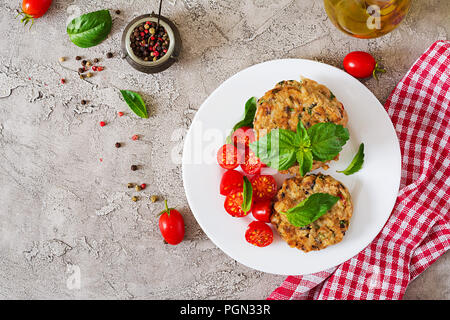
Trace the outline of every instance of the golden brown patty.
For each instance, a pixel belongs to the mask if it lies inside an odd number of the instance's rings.
[[[299,118],[307,129],[313,125],[322,122],[330,122],[346,126],[348,121],[347,114],[342,104],[336,98],[327,87],[307,78],[302,78],[301,82],[293,80],[282,81],[277,84],[274,89],[268,91],[258,101],[254,122],[254,128],[258,139],[274,129],[279,128],[296,131]],[[326,163],[315,161],[314,160],[312,170],[322,167],[327,168]],[[295,165],[286,172],[296,174],[299,170],[298,165]]]
[[[319,174],[317,175],[307,175],[303,177],[296,177],[285,180],[277,195],[276,201],[274,204],[274,212],[271,218],[271,222],[278,231],[280,235],[291,247],[295,247],[306,252],[313,250],[319,250],[336,243],[340,242],[349,226],[349,222],[353,211],[353,207],[350,194],[344,185],[330,176]],[[336,204],[326,213],[314,222],[305,227],[294,227],[288,220],[285,214],[280,213],[286,211],[295,206],[314,193],[327,193],[341,198]]]

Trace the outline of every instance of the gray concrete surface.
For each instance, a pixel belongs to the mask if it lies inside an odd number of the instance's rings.
[[[0,298],[51,299],[175,299],[179,298],[198,299],[264,299],[285,278],[251,270],[229,258],[211,243],[199,227],[188,207],[183,189],[180,165],[171,162],[171,153],[178,150],[184,134],[201,103],[220,83],[238,71],[256,63],[277,58],[303,58],[314,59],[338,66],[347,52],[358,49],[372,52],[388,71],[379,81],[364,81],[382,103],[416,58],[435,40],[448,39],[450,32],[450,2],[446,0],[414,1],[408,18],[397,30],[382,38],[371,40],[353,39],[336,30],[327,18],[320,0],[265,0],[237,1],[167,0],[163,13],[179,26],[184,45],[180,61],[162,74],[146,75],[133,70],[120,56],[119,48],[122,29],[133,17],[157,9],[157,1],[93,0],[55,1],[48,13],[29,30],[14,18],[19,0],[3,0],[0,6]],[[64,31],[69,17],[102,8],[121,9],[121,15],[113,13],[113,29],[108,39],[94,48],[82,49],[72,44]],[[450,299],[450,259],[448,253],[409,286],[405,298]],[[156,214],[163,208],[162,202],[150,203],[147,197],[153,193],[165,198],[185,215],[186,240],[176,247],[165,245],[158,230]],[[151,118],[143,121],[130,113],[119,95],[119,88],[141,91],[150,108]],[[85,81],[78,79],[75,55],[91,59],[99,57],[106,70]],[[128,182],[146,183],[145,198],[135,203],[129,200],[134,193],[125,188]],[[136,173],[129,170],[131,164],[142,165]],[[130,141],[132,134],[142,135],[139,141]],[[114,52],[114,59],[105,59],[105,53]],[[124,143],[120,150],[113,147],[116,141]],[[61,55],[69,59],[63,63],[57,62]],[[125,117],[117,117],[117,111],[126,111]],[[102,120],[108,123],[103,129],[97,124]],[[79,103],[83,98],[90,102],[84,106]],[[74,279],[80,274],[80,288]],[[66,78],[66,84],[60,84],[60,78]]]

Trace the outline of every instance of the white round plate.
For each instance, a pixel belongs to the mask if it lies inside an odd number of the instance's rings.
[[[252,66],[234,75],[219,86],[206,100],[199,109],[185,138],[182,165],[184,186],[188,202],[195,217],[202,229],[213,242],[230,257],[243,264],[254,269],[274,274],[295,275],[315,273],[337,265],[349,259],[365,248],[378,234],[388,219],[395,203],[399,187],[401,171],[401,156],[398,140],[392,124],[383,107],[373,94],[360,82],[340,69],[315,61],[300,59],[285,59],[269,61]],[[299,80],[300,74],[327,86],[344,105],[348,114],[350,138],[340,155],[339,161],[332,162],[329,169],[319,171],[332,176],[346,185],[352,195],[354,210],[348,231],[341,242],[319,251],[305,253],[286,244],[274,229],[274,240],[272,244],[262,249],[246,242],[244,235],[248,225],[253,219],[251,214],[243,218],[235,218],[226,213],[223,206],[225,198],[219,194],[220,179],[224,171],[216,162],[216,154],[231,129],[243,116],[245,103],[250,96],[260,97],[282,80]],[[348,176],[335,172],[347,168],[362,141],[365,146],[365,160],[363,168],[355,174]],[[276,173],[276,178],[279,186],[287,176]]]

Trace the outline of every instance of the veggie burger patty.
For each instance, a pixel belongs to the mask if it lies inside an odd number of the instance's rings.
[[[280,128],[295,131],[300,118],[306,130],[313,125],[322,122],[331,122],[346,127],[348,120],[347,114],[343,106],[326,86],[319,84],[315,81],[306,78],[302,78],[301,82],[293,80],[283,81],[279,82],[274,88],[265,93],[265,95],[258,100],[257,109],[254,120],[254,128],[258,139],[270,132],[273,129]],[[322,167],[327,168],[326,163],[318,161],[313,161],[312,170]],[[299,172],[299,168],[297,164],[286,171],[295,174]]]
[[[322,249],[341,241],[349,226],[349,222],[353,211],[353,206],[350,194],[346,187],[341,183],[329,175],[317,174],[318,175],[311,174],[303,177],[297,176],[292,178],[286,179],[277,194],[276,202],[274,204],[274,211],[271,217],[271,222],[278,231],[280,235],[291,247],[295,247],[305,252]],[[305,227],[294,227],[288,220],[284,212],[297,205],[302,201],[314,193],[327,193],[340,198],[334,206],[326,213],[318,219]]]

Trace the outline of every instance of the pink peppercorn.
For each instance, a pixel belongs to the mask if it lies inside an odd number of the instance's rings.
[[[146,184],[144,183],[142,184],[141,185],[141,189],[145,189],[146,188]]]
[[[99,123],[101,127],[105,126],[107,124],[103,121],[99,121],[101,122]]]
[[[121,117],[125,114],[122,112],[118,112],[118,116]]]
[[[133,135],[132,138],[132,140],[138,140],[139,136],[137,135]]]

